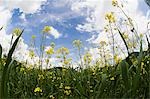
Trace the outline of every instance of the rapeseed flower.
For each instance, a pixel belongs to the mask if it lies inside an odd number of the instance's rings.
[[[64,90],[64,94],[69,95],[71,94],[71,90]]]
[[[45,26],[43,30],[44,33],[47,33],[51,31],[51,26]]]
[[[109,12],[111,13],[108,13],[105,15],[105,19],[109,21],[109,23],[114,23],[116,20],[113,12]]]
[[[117,6],[118,4],[117,0],[112,0],[112,4],[113,6]]]
[[[54,48],[50,47],[47,47],[45,50],[47,55],[51,55],[54,54]]]
[[[18,36],[19,36],[22,30],[19,28],[15,28],[13,31],[13,35]]]
[[[36,87],[34,91],[35,93],[38,92],[42,92],[42,89],[40,87]]]

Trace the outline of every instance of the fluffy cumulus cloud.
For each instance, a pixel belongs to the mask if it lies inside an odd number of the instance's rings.
[[[0,32],[0,44],[2,45],[3,49],[3,54],[7,54],[9,49],[10,49],[11,36],[12,36],[11,34],[7,34],[6,31],[7,26],[11,20],[12,15],[13,13],[12,14],[13,9],[17,8],[21,9],[23,13],[34,13],[39,10],[41,6],[44,1],[47,1],[45,0],[25,0],[27,1],[21,0],[1,0],[0,3],[0,27],[4,26],[3,27],[3,28]],[[15,57],[18,59],[16,60],[22,61],[26,61],[24,60],[28,59],[28,45],[24,43],[24,39],[22,38],[21,38],[19,43],[15,52]],[[56,37],[58,37],[58,33],[56,33]]]
[[[106,27],[105,14],[108,12],[114,12],[117,18],[117,21],[121,21],[118,19],[126,17],[122,14],[122,13],[120,9],[117,8],[112,6],[111,2],[113,1],[111,0],[83,0],[79,2],[75,2],[72,6],[72,10],[76,11],[80,13],[85,14],[87,15],[86,22],[81,24],[78,24],[76,28],[78,30],[84,32],[88,32],[92,33],[90,38],[87,41],[91,42],[89,43],[99,44],[100,41],[104,41],[109,42],[110,39],[108,38],[109,34],[107,34],[103,31],[104,27],[105,25]],[[133,22],[139,34],[142,33],[142,34],[146,33],[147,29],[147,24],[149,21],[148,13],[148,8],[145,2],[140,0],[116,0],[120,3],[123,3],[124,5],[123,9],[128,16],[132,18],[134,22]],[[121,39],[119,35],[115,37],[115,41],[119,44],[118,45],[122,45],[124,46],[120,46],[118,47],[122,47],[122,49],[125,49],[125,47],[123,43],[121,44]],[[91,52],[96,58],[97,49],[93,48],[91,48]],[[96,51],[93,51],[94,50]],[[94,52],[96,53],[93,53]]]
[[[1,2],[1,6],[2,4],[6,9],[11,10],[16,9],[14,8],[19,8],[25,13],[33,13],[37,11],[37,10],[41,8],[39,7],[43,4],[41,3],[45,3],[43,2],[47,0],[2,0]]]
[[[50,34],[56,39],[57,39],[62,35],[53,27],[51,27],[51,29]]]

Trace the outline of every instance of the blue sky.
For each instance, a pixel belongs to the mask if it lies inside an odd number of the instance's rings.
[[[57,2],[54,1],[56,0],[49,0],[42,5],[40,10],[32,14],[25,14],[25,20],[20,17],[24,14],[19,8],[17,8],[12,10],[12,16],[11,21],[8,26],[8,33],[12,31],[15,28],[24,28],[25,30],[23,36],[24,39],[26,44],[30,44],[31,36],[32,35],[36,35],[37,38],[36,39],[37,47],[39,43],[40,45],[40,40],[41,32],[44,26],[46,26],[46,25],[54,27],[61,35],[59,38],[54,38],[54,36],[50,35],[49,34],[49,38],[46,40],[48,46],[51,42],[55,42],[57,48],[63,46],[64,46],[70,49],[73,49],[72,41],[76,39],[80,39],[83,43],[84,46],[88,46],[87,43],[86,39],[90,38],[90,34],[88,33],[84,33],[77,30],[76,28],[78,24],[81,24],[85,22],[85,18],[87,18],[83,15],[79,15],[78,13],[73,12],[67,4],[62,5],[61,7],[57,7],[56,3],[60,4],[59,3],[60,0]],[[53,16],[55,17],[50,17]]]

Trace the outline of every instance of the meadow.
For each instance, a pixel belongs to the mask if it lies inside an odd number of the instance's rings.
[[[29,51],[29,55],[32,60],[37,56],[40,58],[33,64],[26,62],[20,62],[14,59],[13,55],[21,37],[25,30],[17,28],[13,30],[12,39],[10,45],[11,46],[7,55],[3,55],[3,46],[0,46],[0,98],[3,99],[11,98],[18,99],[32,98],[56,99],[85,99],[124,98],[137,98],[146,99],[150,98],[150,68],[150,48],[149,37],[148,33],[144,35],[138,35],[137,31],[132,20],[122,9],[123,5],[119,5],[117,1],[113,0],[111,4],[121,10],[125,17],[126,24],[124,26],[131,29],[127,30],[131,34],[127,34],[123,32],[116,23],[116,18],[113,12],[110,12],[105,15],[105,19],[108,23],[104,29],[104,30],[112,35],[110,39],[112,39],[111,44],[108,44],[104,41],[100,42],[99,51],[100,57],[95,62],[90,52],[85,52],[82,56],[81,51],[82,47],[83,49],[82,41],[78,40],[73,40],[72,44],[77,50],[76,54],[79,58],[78,62],[78,66],[73,66],[72,58],[68,57],[70,53],[68,48],[64,47],[61,47],[58,49],[55,48],[55,43],[51,43],[49,48],[45,49],[45,41],[49,31],[51,31],[51,26],[45,26],[42,31],[41,41],[40,48],[40,54],[35,49],[35,40],[36,38],[33,34],[31,43],[32,47]],[[124,58],[120,58],[118,54],[114,54],[120,49],[114,45],[114,31],[119,35],[125,47],[126,52],[127,56]],[[51,64],[50,60],[53,55],[57,57],[62,67],[56,67]],[[106,46],[112,46],[112,56],[108,55],[106,51]],[[142,38],[146,38],[147,45],[143,44]],[[132,50],[136,47],[138,48],[139,52],[135,52]],[[133,44],[130,37],[134,37],[135,42]],[[147,46],[147,50],[143,50],[143,46]],[[111,56],[113,59],[109,60]],[[42,69],[44,65],[46,68]]]

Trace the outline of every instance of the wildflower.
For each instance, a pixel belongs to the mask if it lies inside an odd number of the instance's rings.
[[[13,31],[13,35],[18,36],[20,35],[21,31],[21,29],[19,28],[15,28]]]
[[[64,90],[64,94],[69,95],[71,94],[71,90]]]
[[[110,80],[115,80],[115,78],[113,77],[111,77]]]
[[[84,61],[88,63],[90,63],[92,60],[92,55],[91,54],[87,52],[84,56]]]
[[[74,40],[73,43],[74,46],[78,48],[80,48],[82,46],[82,42],[79,40]]]
[[[50,99],[54,99],[56,98],[52,95],[50,95]]]
[[[113,6],[117,6],[118,4],[117,0],[112,0],[112,4]]]
[[[108,44],[104,41],[101,41],[100,44],[102,46],[106,45]]]
[[[34,35],[32,35],[32,39],[35,39],[37,37]]]
[[[55,47],[55,43],[53,42],[49,45],[53,48]]]
[[[93,90],[90,90],[91,93],[93,93]]]
[[[61,83],[59,87],[60,89],[63,88],[63,83]]]
[[[20,67],[20,72],[26,71],[24,70],[26,69],[22,67],[21,69]]]
[[[72,88],[69,86],[65,86],[66,91],[67,90],[70,90]]]
[[[58,54],[62,53],[60,54],[65,54],[65,55],[69,54],[69,49],[64,47],[62,47],[58,49],[57,52]]]
[[[38,79],[40,80],[45,78],[44,77],[43,75],[38,75]]]
[[[117,56],[119,55],[114,55],[114,59],[116,63],[119,63],[121,60],[122,59]]]
[[[38,88],[35,88],[34,92],[36,93],[37,92],[42,92],[42,89],[40,87],[36,87]]]
[[[111,13],[107,13],[105,16],[105,19],[109,21],[109,23],[114,23],[116,21],[114,16],[113,12],[109,12]]]
[[[30,50],[29,53],[29,57],[33,58],[35,55],[33,50]]]
[[[51,47],[47,48],[46,47],[46,51],[45,49],[47,55],[51,55],[54,54],[54,49]]]
[[[45,26],[43,30],[44,33],[47,33],[51,31],[51,27],[49,26]]]

